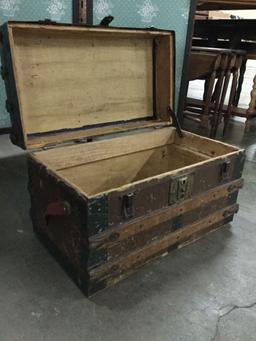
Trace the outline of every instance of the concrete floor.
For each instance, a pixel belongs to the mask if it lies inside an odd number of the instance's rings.
[[[226,139],[227,141],[247,148],[247,161],[244,174],[245,186],[239,197],[240,210],[233,223],[195,243],[147,266],[128,279],[117,285],[100,293],[92,299],[87,300],[69,278],[33,235],[28,212],[30,204],[27,189],[26,154],[11,145],[6,136],[0,136],[0,205],[1,209],[0,238],[0,341],[116,341],[184,341],[245,341],[256,340],[256,127],[252,127],[245,135],[241,124],[235,123]]]

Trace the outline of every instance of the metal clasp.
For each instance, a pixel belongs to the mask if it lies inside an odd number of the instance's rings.
[[[169,205],[171,205],[183,200],[189,199],[192,195],[192,192],[194,180],[194,177],[191,173],[190,175],[178,177],[171,180],[169,194]]]

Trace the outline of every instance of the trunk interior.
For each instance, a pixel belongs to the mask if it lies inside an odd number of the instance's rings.
[[[140,133],[94,142],[56,148],[46,151],[36,153],[35,156],[38,160],[47,166],[59,176],[77,188],[87,196],[90,197],[95,196],[101,193],[112,191],[139,182],[160,177],[167,173],[174,173],[181,169],[216,158],[224,156],[228,154],[238,152],[237,148],[189,133],[185,133],[183,138],[178,137],[175,129],[169,127],[162,129],[156,130],[149,132]]]

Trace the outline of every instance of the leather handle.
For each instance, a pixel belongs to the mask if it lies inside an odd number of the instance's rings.
[[[57,216],[61,217],[62,216],[66,216],[70,215],[71,211],[71,208],[69,203],[64,201],[65,202],[53,202],[47,205],[45,215],[45,217]]]

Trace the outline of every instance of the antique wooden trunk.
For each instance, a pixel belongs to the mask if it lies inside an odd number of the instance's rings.
[[[173,107],[174,83],[174,33],[169,31],[107,28],[12,22],[3,26],[1,31],[2,71],[8,95],[7,106],[12,118],[13,129],[12,142],[31,151],[28,162],[29,174],[29,189],[31,196],[31,216],[35,232],[43,242],[65,268],[86,295],[90,295],[121,280],[143,265],[154,259],[191,242],[231,221],[238,209],[237,194],[243,183],[241,179],[245,157],[244,150],[183,131],[181,136],[172,125],[169,107]]]

